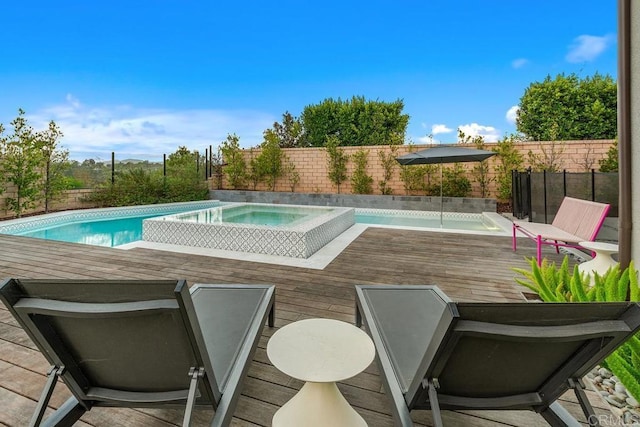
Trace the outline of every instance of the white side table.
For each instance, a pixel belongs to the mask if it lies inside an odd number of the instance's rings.
[[[329,319],[308,319],[292,323],[278,330],[270,339],[267,345],[267,355],[274,366],[287,375],[306,382],[297,394],[275,413],[272,424],[274,427],[285,426],[325,427],[354,426],[366,426],[364,419],[350,406],[337,387],[336,382],[351,378],[366,369],[376,356],[373,342],[365,332],[348,323]]]
[[[605,273],[610,268],[618,263],[610,256],[618,252],[618,245],[609,243],[585,241],[578,244],[588,250],[595,252],[595,255],[592,260],[579,264],[578,267],[579,271],[588,274],[592,274],[592,272],[596,272],[600,275]]]

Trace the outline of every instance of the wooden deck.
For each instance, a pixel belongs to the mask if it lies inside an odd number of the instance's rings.
[[[516,253],[512,252],[510,238],[464,235],[369,228],[323,271],[157,251],[146,249],[122,250],[0,235],[0,277],[39,278],[150,278],[187,279],[189,283],[267,283],[276,285],[276,328],[304,318],[323,317],[354,322],[354,284],[436,284],[455,301],[520,301],[521,297],[511,267],[525,267],[524,256],[535,256],[535,247],[523,240]],[[0,425],[22,426],[27,424],[44,384],[48,364],[6,309],[0,306]],[[281,373],[269,363],[265,349],[268,338],[276,329],[266,328],[244,386],[243,394],[235,411],[234,426],[269,426],[274,412],[297,392],[302,383]],[[374,362],[366,371],[338,386],[346,398],[371,426],[393,426],[387,401]],[[98,408],[86,413],[79,426],[171,426],[181,424],[181,410],[112,409]],[[445,412],[445,423],[449,426],[536,426],[545,424],[539,415],[523,411]],[[70,395],[62,384],[57,389],[51,402],[54,409]],[[417,411],[413,416],[418,425],[432,425],[428,411]],[[197,410],[197,425],[206,425],[212,411]],[[567,395],[566,408],[584,419],[572,396]],[[591,400],[602,414],[603,404],[593,392]],[[549,250],[550,257],[561,259]]]

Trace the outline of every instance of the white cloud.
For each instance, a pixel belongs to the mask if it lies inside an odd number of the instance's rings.
[[[277,118],[267,113],[249,110],[229,110],[203,109],[181,110],[138,108],[126,105],[93,107],[83,104],[69,93],[66,98],[66,103],[49,107],[27,116],[34,129],[45,129],[49,120],[54,120],[64,134],[60,145],[69,150],[71,158],[81,160],[88,158],[109,159],[113,150],[119,159],[132,158],[155,160],[161,159],[163,154],[169,154],[176,151],[179,145],[202,152],[211,145],[217,148],[229,133],[236,133],[240,138],[240,144],[244,147],[254,146],[262,142],[262,132],[273,125]]]
[[[434,139],[432,135],[425,135],[427,136],[416,137],[417,141],[421,144],[437,144],[441,143],[439,141]]]
[[[520,58],[513,60],[511,64],[514,69],[518,69],[523,67],[529,63],[529,60],[528,60],[524,58]]]
[[[506,112],[506,119],[509,123],[514,124],[516,124],[516,120],[518,111],[520,106],[514,105]]]
[[[433,124],[431,128],[431,133],[434,135],[445,133],[449,133],[453,131],[453,130],[447,127],[446,125],[442,124]]]
[[[457,128],[466,135],[471,137],[476,136],[482,136],[486,142],[496,142],[500,139],[500,135],[499,131],[495,128],[491,126],[486,126],[475,123],[461,125]]]
[[[576,63],[592,61],[607,49],[614,42],[614,37],[610,35],[601,36],[581,35],[574,39],[573,43],[569,47],[569,51],[565,57],[566,61],[572,63]]]

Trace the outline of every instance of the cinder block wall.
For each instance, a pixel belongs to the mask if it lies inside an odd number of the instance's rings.
[[[599,166],[598,161],[606,157],[607,152],[611,146],[613,140],[593,140],[591,141],[536,142],[517,143],[516,147],[524,157],[524,168],[529,166],[529,152],[535,155],[544,156],[545,151],[549,154],[553,143],[557,154],[559,170],[565,169],[570,172],[585,172],[593,168],[598,170]],[[296,149],[282,149],[286,156],[294,165],[300,177],[300,181],[295,187],[295,192],[310,193],[337,193],[337,188],[329,181],[327,165],[328,156],[324,148],[298,148]],[[368,161],[367,172],[373,179],[373,194],[381,194],[378,182],[383,179],[383,169],[379,157],[379,152],[389,153],[390,146],[371,146],[369,147],[342,147],[345,153],[351,157],[355,152],[362,148],[368,151]],[[393,172],[393,177],[387,185],[392,188],[394,195],[407,195],[400,177],[400,168],[397,164]],[[341,184],[340,193],[347,194],[352,194],[350,178],[354,168],[353,160],[349,160],[347,168],[347,180]],[[397,156],[430,147],[429,145],[397,146]],[[275,191],[292,191],[291,184],[287,178],[283,176],[277,180]],[[495,178],[496,157],[488,159],[490,170],[489,178]],[[470,177],[473,189],[472,197],[480,197],[480,186]],[[489,197],[495,197],[496,185],[493,179],[489,185]],[[225,175],[223,179],[223,189],[231,189]],[[474,163],[461,164],[465,169],[470,170],[474,167]],[[255,189],[260,190],[266,190],[267,186],[261,182]],[[245,160],[249,163],[251,153],[245,149]],[[496,144],[487,143],[485,148],[490,151]],[[253,189],[251,183],[246,183],[245,189]],[[253,150],[254,156],[259,154],[259,150]]]

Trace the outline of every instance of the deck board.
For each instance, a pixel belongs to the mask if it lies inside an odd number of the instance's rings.
[[[323,270],[301,268],[142,249],[123,250],[41,240],[23,237],[0,235],[0,277],[43,278],[164,279],[186,279],[190,283],[267,283],[276,285],[276,328],[265,328],[234,416],[233,426],[269,426],[274,412],[297,392],[302,383],[285,375],[271,365],[266,355],[266,343],[276,329],[294,321],[316,316],[354,322],[354,284],[436,284],[455,301],[521,301],[520,287],[514,283],[512,267],[527,267],[524,256],[535,256],[535,247],[527,240],[522,240],[516,253],[512,251],[510,237],[481,236],[375,228],[368,228]],[[0,309],[0,423],[9,426],[26,425],[45,381],[47,362],[3,305]],[[338,385],[346,398],[372,427],[393,426],[386,394],[382,392],[377,367],[374,362],[363,373]],[[182,410],[168,410],[96,408],[83,416],[81,426],[168,426],[181,424]],[[544,424],[537,414],[520,411],[444,411],[446,426],[494,427],[499,426],[532,426]],[[412,415],[418,425],[431,426],[429,411],[417,411]],[[69,394],[61,384],[54,394],[51,407],[55,409]],[[213,412],[197,410],[197,425],[205,425]],[[568,396],[567,408],[572,412],[580,413],[575,400]],[[560,257],[550,250],[545,254],[560,262]],[[600,412],[604,406],[596,397],[594,401]]]

